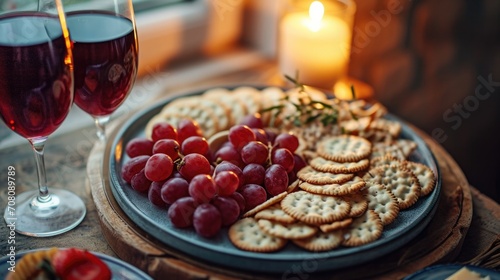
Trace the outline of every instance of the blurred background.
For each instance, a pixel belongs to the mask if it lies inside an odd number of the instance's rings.
[[[357,7],[354,23],[349,68],[349,75],[373,87],[375,97],[393,113],[428,133],[451,154],[463,170],[471,185],[498,202],[500,198],[500,137],[495,129],[500,129],[500,0],[355,0]],[[254,69],[245,81],[281,85],[282,79],[277,68],[278,23],[283,11],[284,0],[136,0],[135,6],[140,46],[139,80],[126,105],[120,109],[123,114],[148,100],[153,100],[175,92],[186,85],[213,84],[239,72]],[[60,131],[72,130],[79,125],[91,125],[91,118],[80,116],[77,107]],[[6,135],[3,126],[0,130],[0,149],[16,141],[16,136]],[[94,0],[71,0],[73,4]],[[9,0],[0,0],[0,6],[9,4]]]

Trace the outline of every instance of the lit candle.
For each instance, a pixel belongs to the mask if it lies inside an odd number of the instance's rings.
[[[293,77],[299,72],[299,82],[304,84],[321,88],[331,90],[335,82],[347,74],[348,65],[351,45],[352,29],[352,18],[354,7],[343,4],[344,9],[350,9],[341,13],[329,12],[325,13],[324,5],[320,1],[315,1],[310,4],[308,12],[304,11],[292,12],[284,16],[280,24],[280,36],[279,61],[281,73]],[[351,5],[355,5],[349,1],[345,1]],[[351,17],[346,19],[346,15]]]

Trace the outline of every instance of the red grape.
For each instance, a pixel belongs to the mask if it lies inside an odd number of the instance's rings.
[[[240,213],[240,209],[239,204],[232,198],[230,197],[216,196],[212,202],[213,205],[218,209],[221,214],[222,222],[222,226],[227,226],[233,224],[238,218]]]
[[[266,133],[269,143],[274,144],[275,139],[277,136],[277,132],[276,134],[275,130],[271,129],[267,128],[269,129],[263,129],[267,132]]]
[[[215,175],[220,172],[225,171],[231,171],[235,173],[238,177],[239,183],[239,187],[243,186],[244,184],[243,172],[242,171],[239,167],[232,163],[227,161],[223,161],[216,166],[214,173]]]
[[[245,145],[250,142],[256,140],[256,137],[253,131],[248,126],[244,125],[237,125],[232,127],[231,127],[229,131],[228,138],[231,143],[238,151]]]
[[[152,182],[146,178],[144,171],[144,169],[141,170],[141,171],[132,177],[131,182],[131,187],[135,190],[139,192],[147,192],[149,189]]]
[[[264,129],[256,128],[252,128],[252,130],[256,136],[256,141],[258,141],[266,145],[267,146],[269,142],[267,135]]]
[[[200,174],[194,177],[189,184],[189,188],[188,189],[190,196],[194,198],[196,202],[201,203],[207,203],[215,196],[217,192],[217,188],[214,181],[210,175]]]
[[[132,158],[138,156],[142,155],[146,155],[151,156],[153,153],[153,146],[154,142],[148,139],[144,138],[134,138],[127,143],[125,150],[127,155]]]
[[[177,130],[178,138],[179,143],[183,143],[186,138],[193,136],[202,136],[203,134],[201,129],[198,123],[195,121],[188,119],[183,119],[181,120],[180,120],[177,126]]]
[[[190,154],[186,155],[178,165],[178,171],[185,179],[189,181],[195,176],[201,174],[211,174],[211,166],[208,160],[203,155],[194,153],[195,154]]]
[[[145,167],[146,163],[150,157],[145,155],[143,156],[139,156],[132,158],[125,163],[122,167],[121,172],[122,178],[128,183],[132,182],[131,181],[133,176],[139,172]]]
[[[148,159],[144,169],[145,169],[145,174],[148,179],[152,181],[161,181],[166,179],[172,174],[173,168],[173,161],[167,154],[158,153],[153,155]]]
[[[182,154],[187,155],[187,154],[196,153],[204,155],[208,152],[209,149],[209,145],[207,141],[204,137],[198,136],[190,136],[182,142],[181,146],[181,150]]]
[[[233,199],[238,203],[239,209],[239,214],[242,214],[244,212],[246,203],[244,198],[242,194],[238,192],[234,192],[234,193],[229,196],[229,197]]]
[[[153,142],[155,142],[161,139],[172,139],[177,140],[177,136],[178,137],[176,128],[174,126],[167,122],[159,122],[154,125],[152,129],[152,135],[151,135]]]
[[[160,139],[154,144],[153,149],[153,154],[160,153],[166,154],[174,161],[179,158],[180,145],[179,144],[176,140],[170,139]]]
[[[292,153],[287,149],[283,148],[278,148],[272,152],[271,160],[272,164],[278,164],[284,167],[287,173],[292,171],[294,167],[294,157]]]
[[[165,182],[162,186],[161,191],[161,197],[163,201],[169,205],[173,204],[177,200],[182,197],[186,197],[190,195],[188,190],[189,184],[185,179],[181,178],[171,178]]]
[[[217,162],[228,161],[238,166],[242,166],[243,164],[240,154],[233,145],[228,142],[226,142],[230,144],[229,145],[225,145],[218,150],[215,154],[215,161]]]
[[[262,143],[257,141],[251,141],[242,148],[240,152],[243,162],[247,164],[253,163],[262,164],[266,163],[269,153],[268,147]]]
[[[265,169],[262,165],[253,163],[251,163],[244,167],[243,171],[243,175],[245,182],[245,184],[252,184],[263,185],[265,176]]]
[[[262,129],[264,126],[261,116],[261,114],[257,113],[253,113],[255,114],[250,114],[243,117],[239,124],[240,125],[245,125],[251,128],[258,128]]]
[[[278,164],[273,164],[267,168],[265,176],[265,187],[267,191],[270,195],[274,196],[283,192],[287,189],[289,181],[288,180],[288,175],[284,167]]]
[[[300,156],[296,154],[294,154],[294,165],[293,172],[296,173],[302,169],[302,168],[306,167],[307,164],[304,159]]]
[[[153,205],[160,207],[166,207],[166,205],[164,201],[162,200],[161,195],[161,188],[164,182],[163,181],[159,181],[157,182],[152,182],[150,187],[148,191],[148,198],[150,202],[152,202]]]
[[[248,184],[243,186],[241,190],[239,192],[241,193],[245,200],[245,212],[250,210],[259,205],[267,200],[267,195],[266,191],[262,186],[254,184]]]
[[[201,236],[208,238],[215,236],[219,231],[221,227],[222,223],[222,219],[220,211],[212,204],[205,203],[198,206],[195,211],[193,215],[193,225],[197,233]]]
[[[290,152],[294,153],[297,149],[299,145],[299,139],[294,135],[290,133],[282,133],[278,135],[277,135],[275,139],[274,144],[279,147],[282,148],[288,149]]]
[[[214,178],[215,183],[218,189],[218,194],[222,196],[228,196],[235,192],[239,185],[239,179],[235,172],[229,171],[221,171],[216,174]]]
[[[181,197],[171,205],[168,210],[168,216],[173,225],[179,228],[183,228],[190,227],[193,223],[193,215],[197,205],[196,201],[191,197]]]

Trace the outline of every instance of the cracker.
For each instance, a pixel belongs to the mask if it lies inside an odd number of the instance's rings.
[[[369,184],[367,189],[368,209],[375,211],[379,216],[383,225],[387,225],[393,222],[397,217],[399,213],[399,207],[398,202],[396,198],[392,192],[391,192],[381,184]]]
[[[368,208],[368,201],[367,199],[364,191],[360,192],[344,196],[344,199],[350,202],[351,206],[349,216],[354,218],[355,217],[361,216]]]
[[[298,246],[309,251],[317,252],[322,251],[326,251],[334,249],[341,245],[344,237],[342,231],[334,231],[326,233],[319,231],[316,234],[309,238],[292,240],[293,243]]]
[[[359,161],[355,162],[338,162],[330,160],[320,157],[315,157],[309,162],[310,166],[316,170],[323,172],[338,173],[346,174],[349,173],[355,173],[366,169],[369,167],[370,161],[367,159],[363,159]]]
[[[258,220],[258,224],[264,232],[268,233],[267,234],[282,238],[289,239],[298,239],[307,238],[313,236],[318,230],[318,228],[300,222],[289,224],[284,225],[277,222],[264,219]]]
[[[295,218],[306,223],[318,225],[323,224],[330,223],[337,220],[341,220],[347,217],[350,211],[350,204],[346,201],[339,197],[314,194],[303,191],[299,191],[288,194],[281,202],[281,207],[286,213]]]
[[[223,103],[229,110],[229,115],[230,119],[229,126],[232,126],[240,123],[244,116],[248,115],[247,109],[244,103],[234,95],[230,94],[229,90],[222,88],[217,88],[211,89],[203,93],[203,97],[207,99],[214,100],[214,101]]]
[[[351,224],[353,220],[353,218],[346,218],[346,219],[339,221],[337,221],[333,222],[333,223],[320,225],[319,227],[321,231],[326,233],[341,229],[345,228]]]
[[[289,193],[299,190],[299,185],[300,181],[301,180],[297,179],[295,181],[290,184],[287,188],[286,192]]]
[[[402,162],[399,158],[395,157],[391,154],[386,154],[383,156],[381,156],[373,158],[370,161],[370,167],[374,168],[375,167],[386,165],[391,165],[395,164],[398,165],[402,164]]]
[[[333,136],[321,141],[318,146],[317,150],[318,154],[322,157],[333,161],[344,162],[354,162],[359,161],[366,158],[370,155],[371,151],[371,143],[367,140],[361,137],[350,135],[341,135],[337,136]]]
[[[255,214],[254,218],[257,219],[265,219],[278,222],[284,224],[290,224],[296,221],[296,219],[284,212],[281,207],[280,203],[277,203],[267,208],[262,210]]]
[[[306,166],[306,167],[301,169],[297,174],[298,178],[309,183],[316,184],[340,184],[350,180],[355,176],[352,174],[338,174],[318,171],[314,169],[310,166]]]
[[[201,102],[188,104],[180,103],[185,98],[180,98],[175,100],[177,102],[168,103],[162,110],[159,114],[166,118],[168,116],[173,115],[177,116],[177,115],[197,121],[201,128],[203,132],[204,137],[208,138],[220,130],[219,125],[219,121],[216,114],[214,113],[213,109],[208,106],[203,105]]]
[[[358,192],[360,190],[365,186],[365,181],[358,176],[355,176],[352,180],[341,184],[324,184],[320,185],[316,184],[312,184],[307,182],[300,183],[299,186],[302,189],[312,193],[317,194],[335,196],[342,196]]]
[[[409,161],[404,161],[404,166],[413,172],[413,173],[417,178],[421,187],[420,197],[425,196],[432,192],[436,184],[436,178],[434,173],[431,168],[423,164]]]
[[[382,118],[376,118],[371,122],[369,127],[376,130],[380,130],[390,135],[395,138],[399,137],[400,134],[402,129],[402,126],[400,122],[390,120]]]
[[[353,220],[352,224],[346,229],[344,236],[344,240],[341,244],[348,247],[354,247],[363,245],[374,241],[381,237],[383,229],[383,226],[380,218],[377,213],[372,210],[368,210],[361,216]]]
[[[417,146],[416,142],[413,141],[408,139],[396,139],[393,144],[399,147],[405,157],[406,158],[407,158],[416,150]]]
[[[287,194],[287,192],[285,191],[271,198],[260,204],[243,214],[243,217],[251,217],[262,210],[263,210],[281,201]]]
[[[228,234],[229,238],[233,245],[240,249],[255,252],[272,252],[280,250],[289,242],[285,239],[270,235],[265,232],[258,226],[257,221],[253,218],[243,218],[232,225],[229,229]]]
[[[370,159],[386,156],[388,154],[393,157],[398,159],[399,160],[405,160],[406,156],[400,148],[399,146],[384,142],[378,142],[373,144],[372,148],[372,152],[370,156]]]
[[[370,170],[364,177],[364,179],[375,184],[382,184],[396,196],[400,210],[406,209],[415,204],[419,197],[421,188],[417,178],[412,172],[403,166],[391,165],[384,165]]]
[[[231,92],[232,95],[242,101],[246,108],[247,114],[255,113],[259,112],[262,107],[261,102],[262,97],[260,96],[262,95],[260,91],[253,87],[245,86],[234,88]]]

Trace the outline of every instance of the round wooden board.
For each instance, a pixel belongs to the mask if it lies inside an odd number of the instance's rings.
[[[154,239],[132,222],[121,210],[114,198],[109,185],[109,170],[101,167],[103,160],[109,157],[110,148],[98,141],[94,146],[89,157],[87,167],[88,182],[98,213],[103,234],[117,256],[145,271],[155,279],[167,276],[174,279],[274,279],[278,277],[285,279],[302,279],[306,275],[314,275],[314,279],[344,279],[348,278],[399,279],[425,267],[438,263],[453,261],[459,252],[472,220],[472,197],[467,179],[457,164],[446,151],[431,138],[414,127],[412,127],[426,142],[438,161],[442,176],[442,189],[436,214],[428,226],[412,241],[396,251],[383,257],[378,261],[338,270],[333,273],[314,273],[315,262],[320,260],[304,260],[302,267],[293,268],[280,275],[261,275],[228,269],[199,261]],[[111,129],[118,127],[125,121],[121,119],[114,122],[109,128],[111,140],[117,129]]]

